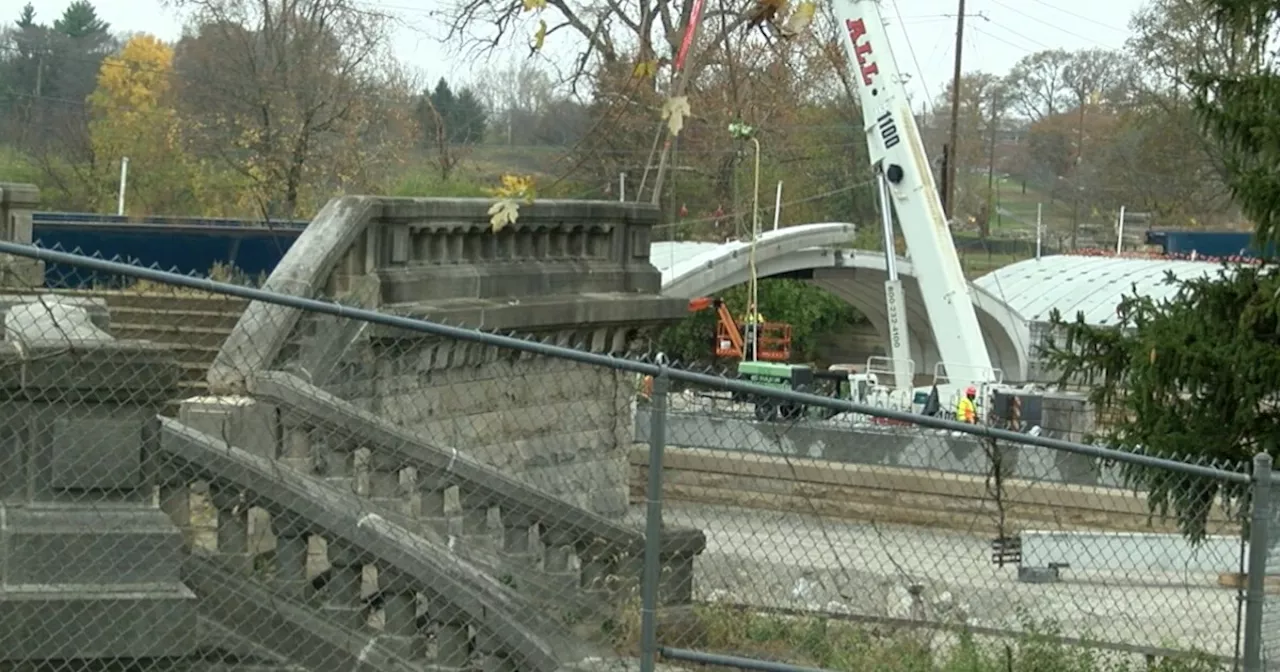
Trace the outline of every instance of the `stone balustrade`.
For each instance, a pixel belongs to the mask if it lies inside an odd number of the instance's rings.
[[[200,593],[203,610],[232,629],[287,658],[305,665],[312,657],[320,668],[371,665],[384,670],[463,669],[479,658],[489,657],[487,670],[555,670],[596,653],[550,619],[515,590],[492,579],[484,570],[451,553],[446,545],[418,534],[384,517],[356,493],[339,490],[305,474],[280,467],[274,460],[250,453],[172,419],[162,418],[160,430],[161,473],[171,498],[194,482],[207,483],[210,504],[216,511],[216,542],[211,549],[194,553],[187,572]],[[274,564],[267,573],[257,572],[252,552],[248,511],[254,507],[269,514],[277,544]],[[315,536],[324,540],[326,570],[315,573],[309,550]],[[381,612],[375,625],[372,611]]]
[[[637,530],[573,505],[541,489],[532,487],[453,447],[439,445],[420,434],[365,411],[285,372],[257,373],[249,382],[252,397],[231,401],[226,398],[190,399],[183,406],[179,416],[186,424],[279,461],[327,483],[338,491],[353,493],[371,503],[383,516],[452,548],[496,576],[508,576],[515,589],[553,609],[569,609],[579,618],[585,615],[609,616],[619,602],[636,597],[645,537]],[[691,603],[693,561],[706,545],[701,530],[668,530],[663,539],[660,597],[667,606]]]
[[[494,233],[489,222],[490,199],[423,199],[352,196],[332,200],[316,217],[264,284],[266,289],[292,295],[321,296],[349,304],[464,326],[531,333],[621,328],[624,335],[607,340],[611,349],[646,331],[671,323],[686,315],[686,302],[661,296],[661,275],[648,259],[651,230],[660,218],[656,206],[600,201],[540,201],[522,206],[518,221]],[[291,360],[301,360],[312,382],[323,383],[335,365],[333,355],[345,352],[354,339],[387,336],[387,332],[320,316],[301,323],[302,311],[254,301],[246,311],[212,366],[209,381],[213,393],[241,391],[245,375]]]

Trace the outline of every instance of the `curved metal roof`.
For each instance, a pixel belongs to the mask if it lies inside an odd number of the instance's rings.
[[[1137,293],[1157,299],[1172,297],[1178,286],[1164,283],[1166,273],[1172,272],[1175,277],[1184,280],[1215,273],[1222,266],[1218,263],[1176,260],[1053,255],[1035,259],[1023,260],[998,269],[975,280],[974,284],[986,290],[1002,301],[1025,321],[1048,321],[1052,309],[1057,308],[1065,319],[1074,319],[1078,312],[1083,312],[1087,323],[1099,325],[1114,324],[1117,320],[1115,310],[1124,296]]]

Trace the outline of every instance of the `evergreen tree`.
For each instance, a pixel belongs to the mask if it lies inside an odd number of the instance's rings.
[[[1157,301],[1145,296],[1126,296],[1117,311],[1121,320],[1113,327],[1096,327],[1058,315],[1051,316],[1061,335],[1045,350],[1050,363],[1061,369],[1063,381],[1074,378],[1091,385],[1091,399],[1110,422],[1099,437],[1115,447],[1160,456],[1239,465],[1260,451],[1280,456],[1280,301],[1280,273],[1272,263],[1255,268],[1225,268],[1215,277],[1181,281],[1173,298]],[[1195,104],[1209,134],[1222,147],[1228,168],[1227,182],[1239,207],[1254,223],[1259,250],[1280,238],[1280,143],[1280,78],[1267,64],[1266,41],[1278,21],[1274,5],[1264,0],[1206,0],[1209,14],[1225,34],[1234,35],[1242,49],[1223,71],[1195,73]],[[1183,533],[1195,542],[1201,540],[1216,496],[1238,505],[1247,505],[1247,488],[1155,469],[1129,468],[1125,473],[1133,485],[1146,487],[1153,512],[1175,514]]]
[[[445,79],[441,78],[432,91],[423,93],[418,105],[417,114],[423,133],[422,145],[430,147],[435,146],[441,122],[447,141],[451,144],[473,144],[482,141],[488,121],[486,112],[482,103],[471,89],[463,88],[456,95]]]
[[[452,136],[455,142],[465,144],[473,144],[483,141],[488,122],[487,114],[483,105],[473,91],[469,88],[464,88],[459,92],[455,101]]]
[[[90,41],[101,40],[109,35],[109,25],[98,17],[95,6],[86,0],[77,0],[66,7],[61,18],[56,19],[53,27],[55,31],[74,40],[86,40]]]

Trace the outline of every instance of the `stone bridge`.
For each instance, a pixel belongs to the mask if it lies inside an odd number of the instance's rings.
[[[616,371],[492,350],[261,303],[246,306],[208,371],[209,395],[184,398],[176,414],[162,412],[182,391],[183,367],[172,345],[117,337],[105,301],[32,292],[40,268],[26,259],[0,259],[7,286],[27,285],[0,302],[5,321],[0,353],[0,663],[52,669],[73,660],[123,669],[265,668],[311,670],[600,670],[632,645],[621,626],[636,603],[644,537],[622,514],[627,510],[628,454],[634,433],[634,381]],[[485,200],[343,197],[327,204],[266,283],[270,290],[469,326],[516,330],[597,352],[622,353],[685,313],[685,300],[660,296],[660,276],[647,257],[656,208],[617,203],[545,201],[523,207],[519,221],[497,233],[490,231]],[[663,538],[660,604],[672,608],[692,602],[693,559],[706,547],[701,530],[669,528]],[[34,189],[5,184],[0,189],[5,238],[29,243]]]

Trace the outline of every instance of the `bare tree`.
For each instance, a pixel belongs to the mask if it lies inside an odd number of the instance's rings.
[[[1062,110],[1068,89],[1065,70],[1071,60],[1071,53],[1061,49],[1038,52],[1028,55],[1015,64],[1008,76],[1010,100],[1024,117],[1033,122],[1052,116]]]
[[[265,216],[295,217],[309,185],[335,186],[344,182],[352,169],[351,140],[370,137],[374,99],[385,91],[387,18],[352,0],[173,0],[174,4],[193,11],[194,29],[179,43],[175,63],[180,82],[179,99],[193,125],[187,132],[201,150],[218,156],[251,184],[258,204]]]
[[[632,80],[632,90],[646,89],[656,92],[665,87],[665,97],[682,97],[705,69],[723,58],[727,39],[751,19],[739,3],[708,4],[700,19],[699,39],[695,40],[679,73],[673,65],[697,0],[639,0],[633,3],[620,0],[547,0],[539,15],[547,24],[546,41],[570,35],[577,53],[566,80],[574,87],[585,78],[597,79],[603,74],[611,78],[626,77]],[[532,31],[527,21],[532,4],[516,0],[457,0],[451,12],[449,37],[471,49],[488,52],[511,39],[525,39]],[[654,178],[648,181],[652,201],[657,202],[662,191],[673,142],[654,143],[657,165]],[[652,126],[660,140],[664,133],[655,110]],[[487,29],[484,38],[476,35],[478,28]]]

